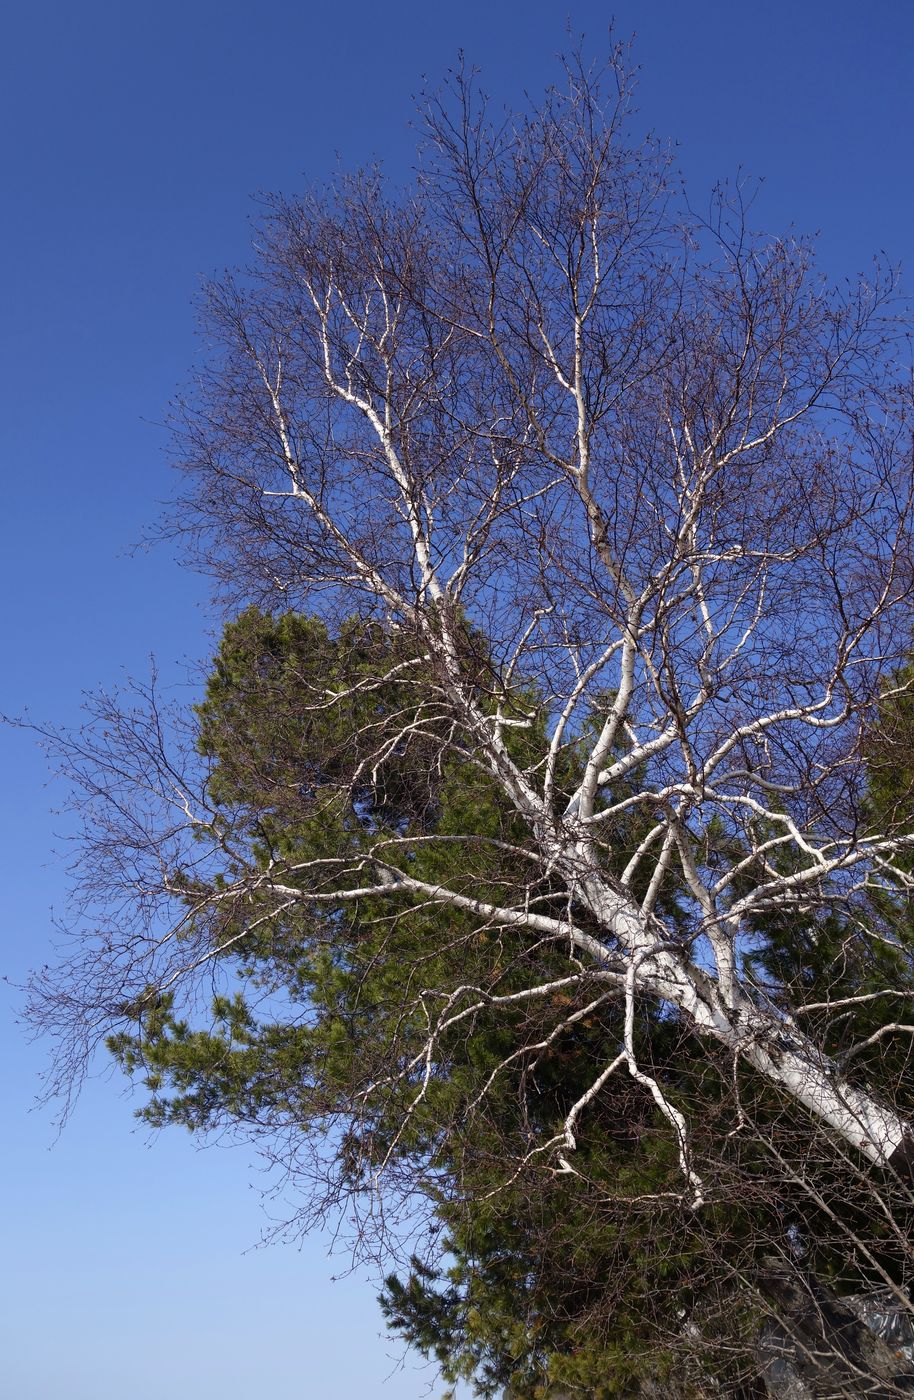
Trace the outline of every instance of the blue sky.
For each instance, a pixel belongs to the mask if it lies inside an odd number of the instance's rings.
[[[462,46],[497,100],[538,92],[555,73],[553,55],[565,45],[565,15],[599,52],[613,14],[620,36],[637,31],[640,125],[679,142],[678,159],[699,205],[716,179],[742,169],[766,179],[755,210],[755,224],[821,233],[822,262],[835,277],[862,271],[875,250],[913,266],[914,6],[903,0],[712,3],[478,0],[451,6],[388,0],[388,5],[192,0],[152,4],[33,3],[9,7],[0,32],[2,320],[0,324],[0,610],[0,708],[73,723],[83,690],[145,668],[150,651],[174,674],[182,658],[206,654],[214,625],[202,581],[178,567],[167,549],[129,553],[171,489],[160,418],[196,356],[191,300],[200,276],[244,260],[254,191],[296,188],[377,156],[397,180],[410,169],[412,97],[423,75],[440,76]],[[0,1280],[0,1329],[8,1395],[21,1399],[149,1400],[163,1391],[204,1400],[271,1394],[415,1400],[428,1393],[429,1373],[395,1366],[398,1348],[382,1338],[371,1285],[361,1276],[329,1283],[346,1265],[317,1237],[301,1248],[254,1249],[266,1224],[251,1153],[136,1131],[121,1084],[107,1077],[91,1084],[72,1123],[57,1142],[49,1114],[29,1111],[43,1052],[23,1042],[11,992],[0,1002],[0,1075],[6,1143],[0,1158],[4,1266]],[[42,760],[22,734],[1,732],[0,970],[13,980],[51,955],[51,907],[61,908],[66,886]]]

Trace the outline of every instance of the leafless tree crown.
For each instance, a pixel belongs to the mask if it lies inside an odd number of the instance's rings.
[[[209,287],[203,314],[212,352],[177,426],[190,493],[175,517],[234,599],[340,619],[358,614],[414,644],[424,683],[411,689],[401,658],[402,723],[371,758],[376,770],[414,738],[486,775],[525,824],[528,881],[498,902],[477,897],[470,847],[465,874],[444,887],[414,877],[403,841],[387,838],[352,864],[326,859],[253,871],[232,857],[231,836],[216,825],[197,757],[169,758],[156,707],[121,715],[103,702],[104,739],[89,733],[71,759],[88,786],[95,842],[82,870],[109,910],[105,929],[64,978],[38,986],[44,1016],[89,1039],[110,1027],[112,1010],[156,989],[191,986],[224,947],[207,940],[230,904],[234,939],[285,908],[377,898],[396,915],[419,904],[460,911],[477,928],[520,931],[530,944],[526,985],[503,992],[495,962],[487,983],[434,987],[412,969],[409,994],[427,1011],[427,1033],[395,1069],[421,1103],[443,1038],[483,1006],[542,1005],[536,1040],[511,1055],[539,1051],[605,997],[624,1006],[624,1031],[552,1137],[531,1142],[528,1160],[570,1175],[581,1126],[608,1083],[626,1076],[651,1099],[677,1150],[682,1198],[699,1208],[710,1188],[691,1148],[692,1125],[635,1044],[638,1005],[670,1006],[715,1054],[754,1071],[867,1174],[902,1160],[910,1131],[903,1111],[825,1053],[829,1016],[814,987],[799,1005],[753,976],[745,958],[765,917],[817,922],[837,911],[864,944],[893,939],[889,911],[910,887],[906,814],[874,824],[863,801],[865,741],[910,642],[912,458],[909,394],[896,360],[890,275],[833,290],[817,274],[806,242],[753,235],[741,189],[718,193],[705,219],[686,212],[662,151],[627,140],[628,88],[619,59],[601,74],[570,64],[565,85],[528,116],[492,116],[468,73],[459,73],[446,100],[429,103],[420,172],[412,192],[393,196],[371,171],[299,200],[275,199],[258,235],[253,271]],[[645,834],[621,871],[609,859],[618,824],[637,812]],[[878,1037],[911,1036],[893,986]],[[197,871],[196,934],[188,940],[188,883],[174,870]],[[564,758],[587,739],[574,792],[563,786]],[[542,737],[521,763],[509,732],[521,726]],[[660,893],[674,884],[686,916],[669,920]],[[469,636],[485,639],[471,677],[465,657]],[[361,1101],[387,1091],[383,1077],[360,1086]],[[308,702],[344,704],[344,687]],[[742,1129],[737,1102],[721,1134]]]

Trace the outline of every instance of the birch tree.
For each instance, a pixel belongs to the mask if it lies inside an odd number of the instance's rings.
[[[399,926],[445,929],[467,958],[465,979],[414,943],[409,963],[394,962],[401,997],[383,1062],[368,1064],[333,1108],[333,1151],[344,1128],[358,1160],[357,1189],[377,1202],[406,1142],[414,1176],[502,1082],[535,1065],[585,1018],[611,1007],[614,1019],[588,1081],[504,1168],[504,1187],[529,1170],[576,1180],[582,1136],[621,1083],[648,1103],[675,1157],[678,1200],[698,1213],[715,1194],[695,1152],[696,1116],[655,1069],[644,1027],[675,1019],[699,1045],[877,1184],[907,1174],[913,1134],[898,1082],[865,1076],[869,1047],[911,1043],[907,950],[896,920],[911,885],[909,814],[867,804],[865,757],[881,708],[910,687],[912,470],[910,399],[889,273],[832,288],[802,239],[756,235],[742,189],[717,192],[704,218],[687,209],[663,151],[630,140],[629,83],[619,53],[602,73],[570,62],[562,85],[526,114],[492,114],[468,71],[429,104],[416,186],[397,193],[371,170],[299,199],[274,199],[258,233],[251,271],[210,285],[202,307],[209,357],[175,416],[177,454],[189,487],[172,521],[233,602],[318,615],[334,637],[351,636],[351,665],[300,677],[296,781],[258,803],[220,789],[194,727],[183,752],[171,749],[156,701],[129,713],[102,699],[98,727],[67,743],[67,764],[87,796],[83,878],[98,914],[64,966],[35,980],[34,1014],[60,1036],[59,1084],[70,1083],[91,1046],[174,997],[189,1006],[218,963],[317,927],[331,958],[335,928],[368,916],[394,948]],[[761,957],[775,925],[782,950],[793,936],[830,945],[885,981],[839,997],[820,964],[821,985],[788,982]],[[456,1110],[429,1121],[443,1067],[481,1019],[511,1026],[510,1046]],[[435,828],[439,783],[456,770],[496,796],[502,830]],[[267,821],[293,790],[309,825],[307,859]],[[879,1018],[866,1042],[835,1053],[833,1030],[862,1006]],[[340,739],[333,756],[306,752],[307,716],[332,716]],[[736,1091],[719,1141],[744,1132],[747,1120]],[[378,1103],[386,1113],[383,1140],[365,1130]]]

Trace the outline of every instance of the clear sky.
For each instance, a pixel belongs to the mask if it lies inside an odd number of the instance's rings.
[[[440,76],[462,46],[497,100],[538,92],[554,75],[568,15],[598,53],[613,15],[620,36],[637,31],[636,57],[642,66],[638,123],[680,143],[678,157],[698,204],[716,178],[744,170],[767,179],[755,210],[756,225],[821,233],[822,261],[836,277],[864,270],[875,250],[914,266],[914,7],[909,0],[690,0],[562,0],[494,0],[315,3],[311,0],[159,0],[152,4],[28,0],[8,7],[0,31],[0,265],[4,274],[0,323],[0,610],[0,708],[73,723],[83,690],[145,668],[151,651],[170,669],[207,652],[213,626],[202,581],[179,569],[167,551],[128,553],[170,489],[160,416],[195,358],[191,299],[200,276],[244,260],[254,191],[296,188],[377,156],[396,179],[410,168],[412,97],[423,75]],[[96,1081],[59,1142],[47,1113],[28,1113],[43,1055],[21,1039],[12,992],[0,1001],[0,1087],[5,1144],[0,1155],[0,1347],[6,1394],[18,1400],[158,1400],[164,1390],[184,1400],[239,1400],[280,1393],[322,1400],[416,1400],[429,1393],[429,1372],[396,1366],[397,1347],[382,1338],[371,1284],[361,1276],[330,1284],[345,1265],[321,1238],[295,1248],[254,1249],[266,1224],[254,1163],[245,1149],[197,1151],[186,1137],[138,1132],[117,1080]],[[0,970],[14,980],[51,955],[51,906],[61,908],[65,887],[41,759],[23,735],[0,731]]]

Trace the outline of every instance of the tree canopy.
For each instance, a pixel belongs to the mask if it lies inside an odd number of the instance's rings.
[[[201,704],[169,714],[153,685],[132,702],[101,695],[82,734],[54,739],[84,804],[83,904],[70,957],[34,979],[32,1015],[58,1038],[57,1086],[66,1092],[101,1041],[149,1087],[148,1120],[251,1134],[301,1188],[299,1227],[342,1209],[359,1248],[401,1259],[383,1298],[393,1325],[485,1395],[676,1393],[748,1395],[757,1383],[759,1327],[786,1323],[789,1291],[854,1297],[876,1285],[907,1309],[914,1107],[907,1082],[912,824],[900,748],[909,732],[912,538],[911,408],[886,274],[840,291],[820,279],[806,243],[752,233],[742,192],[720,193],[703,221],[680,201],[662,151],[630,142],[623,55],[599,72],[576,60],[536,112],[494,119],[467,71],[429,108],[417,187],[396,193],[373,171],[270,208],[250,273],[211,285],[202,310],[212,353],[174,423],[189,490],[172,523],[243,610],[227,628]]]

